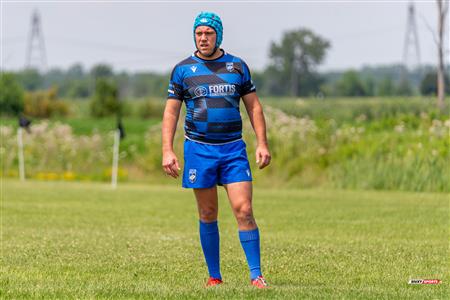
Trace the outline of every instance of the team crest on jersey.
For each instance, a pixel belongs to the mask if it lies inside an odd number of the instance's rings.
[[[191,68],[190,68],[194,74],[196,72],[197,66],[191,66]]]
[[[227,62],[226,64],[226,68],[229,72],[233,72],[234,68],[233,62]]]
[[[195,169],[189,169],[189,180],[192,184],[193,183],[196,181],[197,174],[197,170]]]

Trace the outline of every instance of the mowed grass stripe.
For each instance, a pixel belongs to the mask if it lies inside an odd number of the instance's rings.
[[[325,190],[255,190],[254,208],[261,235],[263,271],[272,287],[266,291],[255,290],[249,286],[248,272],[243,252],[239,243],[236,224],[223,191],[219,194],[222,273],[226,283],[219,288],[207,289],[203,288],[207,275],[198,239],[198,219],[192,191],[174,187],[121,184],[115,192],[106,184],[52,182],[21,182],[5,180],[3,184],[2,199],[2,241],[1,298],[184,298],[189,299],[216,298],[277,298],[281,299],[304,298],[423,298],[443,299],[448,296],[448,217],[449,197],[445,194]],[[437,278],[443,280],[443,285],[415,286],[406,284],[409,278]]]

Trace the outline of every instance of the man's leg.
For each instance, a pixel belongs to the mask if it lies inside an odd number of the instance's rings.
[[[218,209],[218,199],[216,186],[212,187],[213,188],[194,189],[195,196],[197,201],[198,210],[199,214],[200,238],[202,248],[207,265],[210,277],[214,279],[222,279],[220,271],[219,240],[219,232],[217,223]]]
[[[252,205],[252,182],[248,181],[238,182],[224,185],[227,192],[230,203],[238,224],[240,241],[246,256],[250,272],[250,276],[252,281],[262,276],[260,262],[260,246],[259,231],[253,216]]]

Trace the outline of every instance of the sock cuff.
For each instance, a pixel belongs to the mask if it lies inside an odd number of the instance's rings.
[[[260,239],[259,238],[259,231],[257,227],[256,229],[247,231],[239,231],[239,238],[241,242],[256,240]]]
[[[205,234],[214,233],[218,232],[218,221],[214,221],[209,223],[204,222],[200,220],[199,221],[200,229],[200,234],[207,233]]]

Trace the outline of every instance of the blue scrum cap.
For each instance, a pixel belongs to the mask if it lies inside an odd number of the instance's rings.
[[[198,26],[206,26],[210,27],[215,30],[216,34],[217,34],[216,43],[215,47],[218,48],[222,42],[223,34],[223,29],[222,22],[220,18],[217,14],[210,12],[202,12],[196,17],[193,28],[194,36],[194,43],[195,41],[195,31]]]

